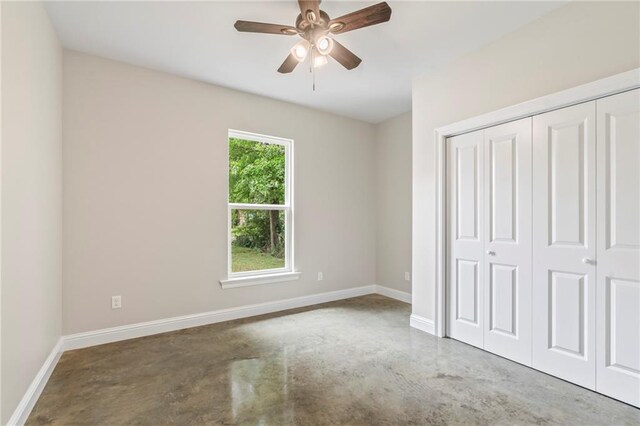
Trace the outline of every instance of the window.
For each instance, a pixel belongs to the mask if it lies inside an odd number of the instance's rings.
[[[293,231],[292,186],[291,182],[292,170],[292,140],[254,134],[245,132],[230,130],[228,137],[229,158],[228,219],[228,280],[221,281],[223,287],[229,287],[295,279],[298,275],[293,273],[293,258],[292,235]]]

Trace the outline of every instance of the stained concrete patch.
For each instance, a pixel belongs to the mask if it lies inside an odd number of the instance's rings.
[[[377,295],[371,295],[291,311],[200,327],[67,352],[62,357],[26,424],[104,424],[113,425],[212,424],[336,425],[411,424],[571,424],[579,425],[610,424],[640,424],[640,410],[494,355],[450,339],[439,339],[409,327],[410,305]]]

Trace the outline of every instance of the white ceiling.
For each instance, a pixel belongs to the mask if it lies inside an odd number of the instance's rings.
[[[64,47],[228,87],[312,107],[371,122],[378,122],[411,109],[411,77],[433,70],[510,32],[561,6],[565,2],[432,2],[388,1],[393,11],[390,22],[335,36],[338,40],[364,60],[358,68],[348,71],[332,60],[316,72],[316,91],[312,92],[312,80],[307,68],[300,66],[291,74],[283,75],[275,72],[299,37],[262,34],[238,33],[232,25],[238,19],[293,25],[299,11],[296,0],[272,2],[227,1],[223,2],[155,2],[47,2],[46,7]],[[327,1],[320,6],[333,18],[377,2]]]

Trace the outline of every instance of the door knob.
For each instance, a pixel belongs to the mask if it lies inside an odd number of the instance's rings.
[[[496,254],[495,251],[488,250],[485,252],[489,255],[494,256]]]
[[[596,262],[591,259],[585,257],[585,258],[582,259],[582,261],[585,265],[586,264],[590,265],[595,264],[595,263]]]

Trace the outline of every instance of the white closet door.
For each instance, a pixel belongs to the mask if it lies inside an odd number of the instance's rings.
[[[449,308],[448,335],[454,338],[478,347],[483,347],[483,260],[484,256],[483,241],[483,131],[475,132],[451,138],[447,141],[448,177],[448,213],[449,221],[447,229],[449,277],[448,294]]]
[[[533,355],[533,367],[588,388],[595,389],[595,271],[596,240],[595,208],[596,180],[595,101],[535,116],[533,120]]]
[[[597,285],[597,339],[598,345],[596,379],[596,390],[640,407],[640,182],[640,89],[597,100],[598,162],[598,230]]]
[[[532,121],[530,117],[521,120],[485,129],[485,211],[484,232],[486,257],[484,276],[485,289],[484,296],[484,349],[527,365],[531,365],[531,192],[531,131]]]

